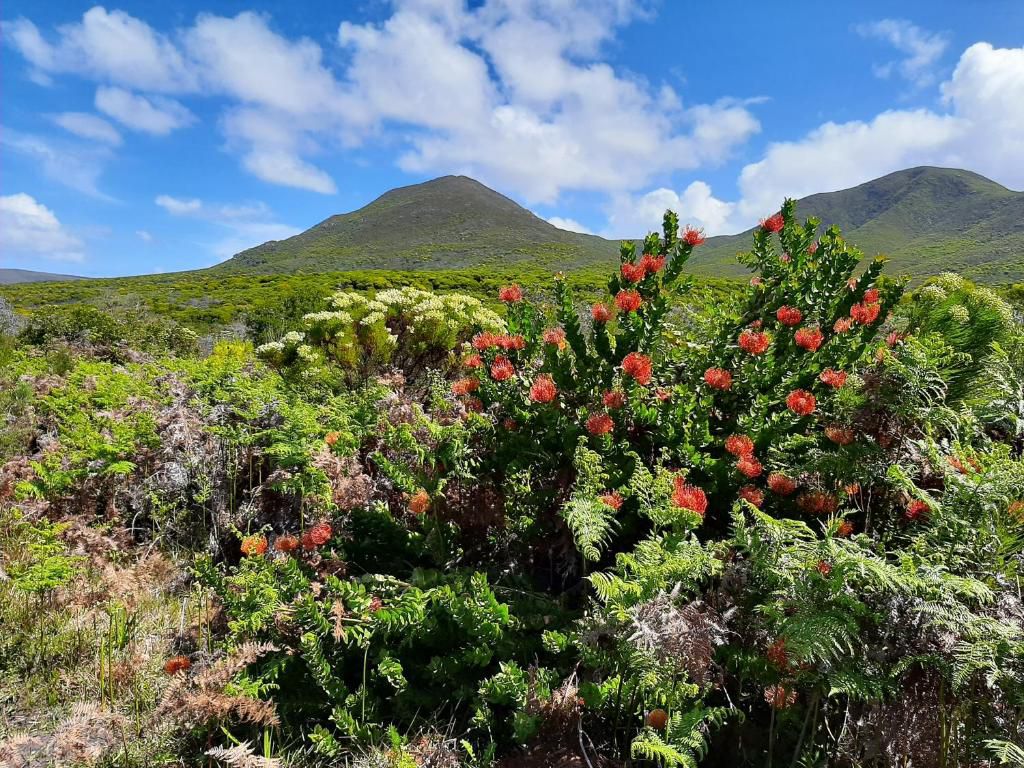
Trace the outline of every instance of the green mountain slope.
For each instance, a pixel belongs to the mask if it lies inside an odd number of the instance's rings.
[[[425,183],[393,189],[355,212],[333,216],[303,233],[282,241],[272,241],[242,252],[212,269],[216,271],[249,271],[263,273],[365,269],[455,269],[476,266],[506,266],[520,262],[560,269],[566,269],[615,259],[619,245],[599,237],[568,232],[555,227],[504,196],[466,176],[446,176]]]
[[[988,282],[1014,282],[1024,279],[1024,192],[1015,192],[970,171],[927,167],[920,167],[896,172],[850,189],[810,196],[798,201],[800,215],[819,217],[825,225],[838,224],[847,238],[871,256],[883,254],[891,258],[891,273],[907,273],[917,278],[952,270],[977,280]],[[746,270],[735,261],[735,254],[750,247],[750,230],[734,236],[710,238],[691,262],[694,272],[719,276],[742,275]]]

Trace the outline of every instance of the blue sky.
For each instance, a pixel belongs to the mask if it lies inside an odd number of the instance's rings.
[[[0,266],[103,276],[204,268],[254,244],[295,234],[331,215],[358,208],[388,189],[450,173],[470,174],[559,225],[614,237],[641,235],[670,207],[713,234],[739,231],[773,210],[784,197],[845,188],[900,168],[928,164],[970,168],[1017,190],[1024,186],[1024,3],[1008,0],[949,2],[776,3],[615,0],[528,0],[277,3],[272,2],[90,3],[7,0],[3,5],[0,101]]]

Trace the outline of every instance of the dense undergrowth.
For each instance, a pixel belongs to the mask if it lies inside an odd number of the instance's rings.
[[[769,765],[930,766],[1024,764],[1024,613],[1019,584],[1024,535],[1024,332],[1010,307],[990,291],[948,274],[909,294],[831,229],[821,236],[787,204],[759,228],[744,262],[757,274],[746,289],[699,303],[682,266],[704,238],[668,213],[663,234],[623,248],[622,262],[595,303],[579,305],[570,280],[557,277],[548,293],[506,284],[495,303],[409,288],[327,294],[270,342],[281,315],[252,334],[264,343],[220,342],[208,355],[195,354],[196,339],[157,321],[118,324],[87,312],[36,319],[0,346],[0,623],[0,760],[11,764],[467,766]]]

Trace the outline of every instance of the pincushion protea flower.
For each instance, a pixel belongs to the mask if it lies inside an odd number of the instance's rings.
[[[251,535],[244,538],[241,543],[241,550],[242,554],[248,557],[252,557],[261,556],[266,553],[268,546],[266,538],[262,535]]]
[[[645,270],[646,274],[655,274],[663,268],[666,259],[665,256],[655,256],[645,253],[639,263]]]
[[[808,246],[806,250],[809,255],[814,255],[819,248],[819,242],[814,242]]]
[[[785,224],[785,219],[781,213],[776,213],[761,220],[760,225],[766,231],[776,233],[782,230]]]
[[[640,385],[645,385],[649,383],[652,375],[652,363],[649,357],[637,352],[630,352],[623,360],[622,365],[622,369],[624,373],[632,378]]]
[[[498,355],[495,359],[490,368],[490,372],[495,381],[505,381],[515,375],[515,369],[511,362],[506,357]]]
[[[337,444],[337,443],[340,438],[340,433],[336,431],[331,431],[325,436],[324,440],[327,445],[331,447]]]
[[[671,499],[677,507],[691,511],[704,518],[708,503],[705,492],[696,486],[688,483],[681,476],[675,476],[674,481],[674,491]]]
[[[655,389],[654,395],[657,399],[662,402],[666,402],[671,399],[672,395],[672,390],[668,388],[663,387],[659,387]]]
[[[615,297],[615,302],[618,309],[624,313],[629,313],[637,311],[642,306],[642,297],[636,290],[627,289],[618,292]]]
[[[299,541],[294,535],[287,534],[276,537],[274,544],[274,549],[279,552],[287,554],[296,550],[299,546]]]
[[[802,312],[797,308],[784,305],[777,310],[776,315],[777,320],[783,325],[788,326],[794,326],[799,325],[803,318]]]
[[[820,381],[829,386],[836,389],[843,387],[847,380],[847,376],[846,372],[836,370],[829,368],[821,372],[819,376]]]
[[[611,318],[611,313],[607,306],[601,303],[597,303],[592,306],[591,311],[592,318],[595,322],[602,323],[607,323]]]
[[[536,378],[531,386],[529,398],[534,402],[539,403],[551,403],[555,398],[557,394],[557,388],[552,378],[549,374],[541,374]]]
[[[756,478],[762,473],[763,469],[761,464],[753,455],[745,455],[740,458],[736,465],[739,472],[749,478]]]
[[[706,384],[712,388],[724,391],[730,389],[732,384],[732,374],[725,369],[712,367],[706,370],[703,377]]]
[[[322,546],[328,542],[333,535],[333,530],[331,525],[327,522],[319,522],[310,528],[307,534],[311,543],[316,547]]]
[[[786,669],[789,664],[789,654],[786,646],[786,642],[785,638],[781,637],[775,640],[768,648],[766,652],[766,657],[771,663],[780,668]]]
[[[525,348],[525,337],[519,334],[515,335],[504,334],[496,337],[495,341],[496,345],[507,351],[512,350],[521,350]]]
[[[832,570],[832,565],[824,560],[819,560],[816,566],[816,569],[821,576],[827,578],[831,574]]]
[[[774,472],[769,474],[767,481],[769,489],[774,493],[781,496],[790,496],[797,488],[797,483],[783,473]]]
[[[863,296],[863,302],[867,304],[871,304],[878,303],[880,298],[879,290],[876,288],[873,288],[866,290]]]
[[[622,264],[620,269],[623,279],[630,283],[637,283],[644,279],[646,272],[645,266],[641,263],[633,263],[627,262]]]
[[[824,431],[827,438],[832,442],[841,446],[846,446],[852,444],[856,438],[855,432],[850,428],[837,425],[831,425],[826,427]]]
[[[173,675],[185,671],[189,670],[191,666],[191,662],[189,658],[185,656],[179,655],[167,659],[163,667],[164,672],[169,675]]]
[[[764,692],[765,701],[775,710],[782,710],[796,703],[797,695],[796,691],[788,689],[779,683],[766,688]]]
[[[854,532],[854,524],[848,520],[842,520],[838,526],[836,531],[836,535],[844,538],[849,536]]]
[[[523,295],[521,288],[518,284],[514,283],[510,285],[502,287],[499,292],[499,300],[506,303],[517,303],[522,301]]]
[[[878,318],[880,313],[881,305],[876,303],[871,304],[867,303],[859,303],[852,306],[850,312],[850,317],[857,323],[864,325],[868,325],[874,323]]]
[[[833,329],[836,333],[841,334],[845,333],[852,329],[854,322],[852,318],[846,317],[837,319],[833,326]]]
[[[411,498],[408,505],[409,511],[416,515],[422,515],[429,509],[431,501],[430,496],[425,489],[419,489]]]
[[[738,340],[739,346],[748,353],[754,355],[760,355],[766,352],[770,344],[770,337],[765,333],[746,329],[740,333]]]
[[[908,505],[904,513],[907,520],[914,521],[921,519],[926,518],[929,512],[929,508],[926,502],[922,500],[912,500]]]
[[[483,331],[475,335],[471,341],[472,346],[478,351],[482,351],[490,349],[498,345],[499,335],[491,332]]]
[[[607,506],[617,511],[620,509],[624,501],[622,495],[617,491],[610,491],[598,496],[598,499]]]
[[[683,242],[692,247],[697,247],[705,243],[706,238],[702,229],[695,228],[691,226],[687,226],[682,233],[682,238]]]
[[[732,435],[725,439],[724,446],[727,452],[738,457],[748,456],[752,454],[755,448],[754,444],[751,438],[745,435]]]
[[[465,378],[454,381],[451,387],[451,390],[454,395],[459,396],[465,395],[475,391],[479,388],[479,380],[475,378]]]
[[[805,513],[821,515],[831,514],[836,511],[838,504],[838,499],[834,496],[822,490],[810,490],[800,495],[797,501],[798,505]]]
[[[546,330],[543,335],[543,339],[544,343],[557,347],[561,349],[565,347],[566,343],[566,333],[564,329],[559,327],[560,328],[551,328]]]
[[[797,330],[794,336],[794,340],[797,346],[812,352],[817,351],[823,343],[824,338],[821,329],[816,328],[802,328]]]
[[[467,356],[463,361],[463,366],[469,369],[473,369],[481,367],[483,364],[483,360],[479,354],[474,353]]]
[[[618,409],[623,407],[625,403],[625,395],[622,391],[616,390],[612,390],[604,393],[602,400],[605,407],[609,409]]]
[[[763,504],[765,496],[763,491],[755,486],[751,485],[747,485],[740,488],[738,493],[738,497],[748,502],[759,509]]]
[[[614,428],[614,422],[608,414],[604,413],[597,413],[590,416],[586,422],[586,429],[591,435],[600,436],[610,433]]]
[[[814,412],[816,405],[816,399],[809,391],[798,389],[791,392],[788,396],[786,402],[790,411],[799,416],[807,416]]]

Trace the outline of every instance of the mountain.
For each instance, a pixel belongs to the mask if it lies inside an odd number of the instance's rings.
[[[826,225],[837,224],[846,238],[870,256],[883,253],[890,258],[889,272],[922,277],[950,270],[983,282],[1014,282],[1024,279],[1024,192],[1013,191],[970,171],[930,167],[918,167],[893,173],[849,189],[809,196],[798,201],[798,212],[801,217],[817,216]],[[749,249],[751,229],[738,235],[709,238],[705,246],[697,251],[690,264],[695,273],[720,276],[743,275],[746,270],[734,260],[737,252]]]
[[[216,271],[248,271],[262,273],[364,269],[438,269],[477,266],[502,266],[522,262],[543,267],[566,269],[602,261],[611,262],[618,254],[618,244],[599,237],[564,231],[540,218],[508,198],[466,176],[446,176],[424,183],[393,189],[357,211],[331,217],[300,234],[282,241],[272,241],[242,252],[212,269]]]
[[[35,282],[62,281],[87,279],[82,277],[60,274],[56,274],[17,269],[0,269],[0,284],[30,283]]]

